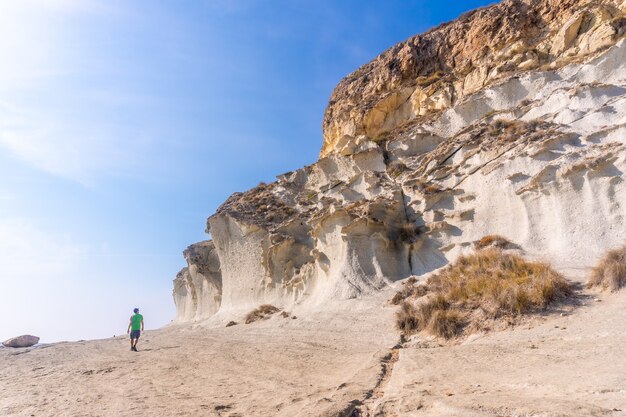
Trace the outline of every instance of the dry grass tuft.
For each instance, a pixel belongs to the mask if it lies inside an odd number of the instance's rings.
[[[245,324],[249,324],[256,321],[261,320],[267,319],[272,315],[280,311],[277,307],[269,304],[263,304],[256,309],[247,314],[245,320]]]
[[[403,223],[398,229],[398,239],[402,242],[409,243],[415,243],[419,238],[420,232],[420,228],[417,224],[413,223]]]
[[[599,286],[612,291],[616,291],[626,286],[626,245],[623,247],[609,251],[598,263],[593,269],[588,283],[588,287]]]
[[[428,291],[426,286],[422,284],[416,286],[414,285],[417,281],[416,277],[411,277],[404,283],[400,291],[395,294],[389,302],[394,305],[398,305],[402,302],[410,298],[417,298],[426,295],[427,291]]]
[[[398,328],[402,333],[407,334],[412,334],[420,330],[418,321],[417,316],[418,311],[412,303],[404,302],[401,305],[400,310],[396,314],[396,324]]]
[[[397,316],[397,327],[406,334],[426,330],[435,335],[448,339],[459,335],[467,324],[477,324],[482,320],[493,320],[505,316],[514,317],[545,309],[552,303],[572,294],[571,287],[560,274],[551,269],[547,264],[527,261],[516,255],[510,254],[492,248],[479,251],[471,255],[460,257],[457,261],[429,279],[428,288],[431,293],[427,300],[415,306],[408,302],[404,302]]]
[[[454,310],[438,310],[434,311],[427,328],[430,333],[446,339],[450,339],[458,335],[464,326],[464,319],[461,313]]]
[[[482,238],[474,243],[475,248],[479,250],[489,247],[493,247],[501,249],[506,249],[512,246],[511,242],[505,238],[499,235],[487,235]]]

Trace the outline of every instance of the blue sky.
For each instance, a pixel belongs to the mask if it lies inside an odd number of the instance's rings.
[[[328,1],[212,0],[184,2],[136,0],[0,0],[0,304],[0,339],[24,333],[40,335],[43,342],[107,337],[124,332],[132,307],[142,308],[148,329],[162,326],[173,318],[172,280],[184,263],[181,252],[188,244],[204,239],[205,219],[231,194],[271,180],[277,175],[314,162],[321,145],[321,118],[331,92],[340,79],[395,43],[490,1]]]

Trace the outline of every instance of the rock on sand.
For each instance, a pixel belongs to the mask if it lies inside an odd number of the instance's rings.
[[[38,343],[40,339],[39,337],[31,335],[21,335],[7,340],[2,343],[5,347],[21,348],[19,347],[29,347],[34,345]]]

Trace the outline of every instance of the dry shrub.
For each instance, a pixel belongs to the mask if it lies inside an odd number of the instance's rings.
[[[609,251],[598,263],[593,269],[588,283],[588,287],[599,286],[612,291],[616,291],[626,286],[626,245],[623,247]]]
[[[400,291],[396,292],[390,301],[391,305],[397,305],[404,301],[409,295],[406,290],[408,288],[403,288]]]
[[[439,185],[435,184],[428,184],[430,185],[426,185],[422,190],[423,193],[426,194],[435,194],[443,191],[443,190]]]
[[[482,238],[474,243],[476,249],[480,250],[489,247],[495,247],[501,249],[505,249],[511,247],[512,243],[508,240],[502,236],[498,235],[487,235]]]
[[[438,292],[442,293],[450,303],[459,303],[470,308],[481,308],[495,317],[507,314],[521,314],[537,308],[544,308],[559,297],[571,294],[571,288],[564,278],[547,264],[527,261],[517,255],[506,253],[496,249],[488,249],[466,256],[462,256],[453,264],[429,280],[429,285]]]
[[[441,186],[435,183],[429,182],[422,179],[411,180],[411,185],[415,191],[418,191],[426,195],[436,194],[445,191]]]
[[[560,274],[551,269],[547,264],[527,261],[516,255],[506,253],[494,248],[482,250],[470,255],[460,257],[457,261],[429,279],[428,288],[432,293],[427,300],[415,306],[405,301],[397,317],[398,328],[406,334],[426,330],[435,335],[448,339],[458,335],[467,324],[476,324],[483,319],[496,319],[503,316],[517,316],[544,309],[554,302],[571,294],[571,287]]]
[[[493,137],[500,137],[507,141],[512,141],[517,139],[527,133],[532,132],[539,126],[536,123],[530,124],[517,120],[510,120],[498,119],[491,122],[491,123],[487,128],[487,133]]]
[[[405,334],[413,334],[419,330],[419,323],[417,317],[417,310],[413,304],[404,301],[401,305],[400,310],[396,314],[396,323],[399,330]]]
[[[427,329],[433,334],[446,339],[450,339],[458,335],[462,329],[464,324],[464,318],[460,313],[454,310],[436,310],[433,314],[429,322]]]
[[[397,305],[406,300],[410,298],[415,298],[423,296],[428,292],[427,287],[423,284],[415,286],[414,285],[417,281],[415,277],[411,277],[404,283],[400,291],[396,292],[390,301],[390,304]]]
[[[420,233],[420,229],[418,225],[414,223],[406,223],[401,225],[398,229],[398,239],[403,242],[408,243],[415,243],[419,238]]]
[[[249,324],[256,321],[261,320],[267,319],[272,315],[280,311],[277,307],[269,304],[263,304],[256,309],[247,314],[245,320],[245,324]]]
[[[229,327],[237,325],[238,323],[234,321],[229,321],[226,325],[225,327]]]

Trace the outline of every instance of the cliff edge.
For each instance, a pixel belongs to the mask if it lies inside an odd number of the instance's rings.
[[[204,319],[213,316],[225,322],[231,313],[270,303],[285,309],[297,304],[315,308],[331,300],[354,298],[374,293],[400,279],[427,274],[472,249],[474,241],[493,233],[506,237],[530,257],[546,259],[562,270],[584,271],[608,249],[622,244],[626,231],[626,187],[623,180],[626,169],[626,1],[552,0],[527,1],[508,0],[467,14],[456,20],[396,45],[342,80],[333,92],[323,121],[323,144],[320,159],[312,165],[279,176],[276,181],[230,197],[206,222],[212,241],[191,245],[184,254],[188,264],[173,281],[178,322]]]

